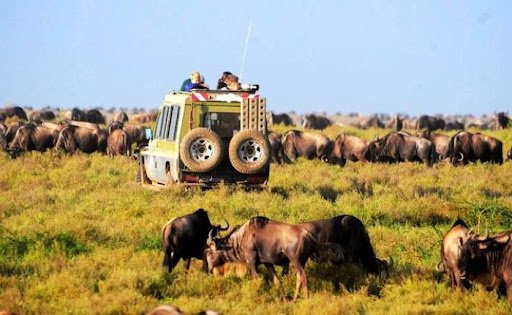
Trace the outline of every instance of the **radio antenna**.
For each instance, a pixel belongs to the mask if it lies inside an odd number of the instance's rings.
[[[247,51],[249,41],[252,28],[252,17],[249,22],[246,39],[242,57],[241,67],[240,74],[240,82],[242,82],[243,75],[244,71],[245,62]]]

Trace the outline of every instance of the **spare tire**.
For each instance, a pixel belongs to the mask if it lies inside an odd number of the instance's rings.
[[[218,134],[211,130],[206,128],[197,128],[191,130],[184,136],[180,145],[180,158],[184,165],[193,172],[208,172],[215,168],[222,160],[223,156],[222,141]]]
[[[229,144],[229,159],[234,168],[239,172],[243,174],[253,174],[262,171],[268,164],[270,160],[270,145],[267,137],[257,130],[243,130],[234,135]]]

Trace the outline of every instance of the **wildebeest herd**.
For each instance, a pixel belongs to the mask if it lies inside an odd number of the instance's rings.
[[[30,113],[30,122],[26,123],[27,115],[21,107],[14,107],[2,110],[4,118],[0,122],[0,150],[7,152],[13,157],[28,151],[38,151],[43,152],[49,150],[73,154],[78,151],[86,153],[98,152],[107,154],[111,156],[125,155],[130,156],[132,152],[132,145],[140,146],[148,142],[145,127],[139,125],[127,124],[128,118],[127,113],[121,112],[114,116],[112,121],[105,127],[105,117],[97,110],[83,111],[77,108],[65,113],[62,121],[57,124],[48,121],[57,119],[53,111],[37,111]],[[154,117],[144,117],[140,120],[143,114],[133,115],[131,120],[147,122]],[[12,122],[9,126],[3,123],[4,119],[16,115],[20,120]]]
[[[498,139],[478,133],[472,133],[465,131],[459,131],[451,137],[425,130],[415,135],[402,131],[393,131],[384,136],[369,140],[346,134],[339,134],[334,141],[324,135],[305,131],[289,130],[284,135],[273,133],[269,134],[269,139],[271,147],[272,161],[278,164],[294,162],[298,157],[309,159],[319,159],[325,162],[337,165],[344,166],[347,161],[360,162],[380,162],[395,163],[407,161],[416,161],[424,164],[428,167],[432,167],[435,163],[448,162],[453,165],[466,164],[470,162],[493,163],[500,164],[504,163],[503,150],[503,143]],[[507,153],[507,160],[512,158],[512,148]]]

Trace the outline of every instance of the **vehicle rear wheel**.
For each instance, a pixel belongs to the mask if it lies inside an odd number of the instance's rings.
[[[180,145],[180,156],[181,160],[186,167],[192,171],[197,172],[206,172],[210,171],[219,165],[223,158],[222,141],[218,134],[211,130],[206,128],[197,128],[188,132],[184,137]]]
[[[245,174],[253,174],[262,171],[268,164],[270,160],[270,145],[267,138],[260,132],[256,130],[243,130],[234,135],[229,144],[229,158],[234,168],[239,172]]]

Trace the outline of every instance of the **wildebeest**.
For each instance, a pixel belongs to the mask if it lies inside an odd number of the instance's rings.
[[[312,114],[308,114],[303,117],[302,122],[302,127],[305,128],[322,130],[326,128],[331,125],[332,125],[332,122],[326,117],[318,115]]]
[[[129,119],[127,114],[123,110],[115,115],[113,119],[114,121],[118,121],[124,123],[128,121]]]
[[[460,131],[450,138],[448,153],[450,161],[453,165],[462,164],[479,161],[483,163],[488,162],[502,164],[503,162],[503,146],[501,141],[491,136],[485,136],[479,133],[473,134],[464,131]]]
[[[31,122],[43,121],[47,121],[54,120],[56,117],[54,112],[50,110],[44,110],[42,111],[35,111],[31,113],[29,118]]]
[[[151,120],[149,115],[145,113],[140,113],[136,114],[133,114],[130,118],[130,120],[143,124],[144,123],[150,122]]]
[[[121,129],[125,130],[130,137],[132,142],[136,144],[137,148],[141,145],[146,145],[149,139],[146,136],[146,127],[140,126],[125,124],[119,121],[113,120],[108,127],[109,134],[113,132],[113,131],[117,129]]]
[[[183,315],[184,313],[178,308],[174,306],[165,304],[167,305],[161,305],[155,308],[146,314],[147,315]]]
[[[10,144],[14,138],[18,129],[26,124],[21,121],[16,121],[9,125],[6,132],[5,133],[7,144]]]
[[[461,272],[461,279],[467,279],[471,281],[477,281],[481,282],[482,277],[487,280],[485,282],[488,289],[494,288],[500,284],[505,286],[509,302],[512,303],[512,244],[511,240],[512,232],[508,231],[499,234],[493,237],[489,237],[482,239],[470,237],[461,249],[461,254],[458,265]]]
[[[293,126],[293,121],[289,115],[285,113],[275,114],[272,112],[268,112],[267,115],[267,125],[282,124],[286,126]]]
[[[499,112],[496,118],[498,126],[498,129],[504,129],[508,128],[508,126],[510,119],[504,112]]]
[[[369,142],[368,147],[368,151],[366,156],[369,161],[376,162],[387,162],[391,163],[407,161],[419,161],[424,163],[428,167],[432,167],[435,156],[435,150],[433,145],[429,140],[413,136],[403,132],[391,132],[385,136]]]
[[[385,126],[378,117],[377,115],[370,117],[363,120],[359,125],[359,127],[363,129],[374,128],[384,128]]]
[[[295,269],[297,273],[296,287],[293,300],[296,301],[302,287],[306,297],[308,296],[307,283],[307,277],[304,268],[309,257],[314,253],[316,246],[321,244],[316,242],[311,234],[300,226],[269,220],[268,218],[259,216],[250,219],[232,231],[224,238],[214,238],[210,236],[207,243],[206,257],[209,271],[213,271],[213,268],[226,262],[244,262],[248,264],[253,279],[257,276],[257,268],[258,264],[264,264],[273,277],[274,283],[278,281],[274,266],[287,266],[291,264]]]
[[[76,107],[72,109],[71,114],[71,120],[76,121],[81,121],[88,122],[96,124],[103,124],[105,123],[105,119],[99,110],[93,109],[86,111],[81,110]]]
[[[454,121],[447,121],[445,124],[444,130],[446,131],[455,130],[463,130],[464,128],[464,124],[456,120]]]
[[[432,132],[433,131],[425,130],[421,132],[416,136],[430,140],[434,146],[436,155],[435,158],[436,161],[446,159],[448,156],[448,150],[450,138],[449,136]]]
[[[225,228],[218,225],[212,225],[207,213],[204,209],[197,209],[194,213],[179,217],[173,218],[163,225],[161,233],[161,239],[164,251],[164,257],[163,264],[170,273],[182,258],[185,262],[185,269],[188,270],[191,262],[191,258],[195,258],[203,260],[203,271],[206,271],[206,261],[204,255],[205,246],[209,233],[216,234],[220,231],[226,231],[229,227],[229,223]]]
[[[14,107],[9,107],[2,109],[0,109],[0,113],[1,112],[5,113],[5,116],[9,118],[16,116],[20,119],[23,120],[28,120],[27,117],[26,113],[23,108],[22,108],[18,106],[12,106]]]
[[[324,161],[327,161],[332,151],[333,143],[329,138],[320,134],[290,130],[283,135],[282,142],[283,152],[284,152],[283,156],[287,162],[294,161],[299,157],[303,157],[307,159],[311,159],[318,158]]]
[[[283,163],[283,157],[282,144],[281,139],[282,141],[282,136],[283,135],[272,132],[271,131],[268,135],[269,142],[270,144],[271,156],[271,161],[274,163],[279,164]]]
[[[112,157],[116,156],[121,155],[131,156],[132,144],[132,140],[130,135],[123,129],[116,129],[109,134],[107,138],[107,154]]]
[[[342,215],[327,219],[311,221],[298,224],[313,235],[316,242],[333,244],[332,243],[341,245],[344,261],[359,264],[369,273],[378,274],[388,268],[388,263],[377,258],[372,247],[369,236],[362,222],[357,218],[351,215]]]
[[[21,151],[25,152],[34,150],[38,151],[43,152],[54,147],[59,133],[59,131],[55,129],[48,128],[30,123],[21,127],[17,130],[16,134],[9,146],[9,151],[14,154]]]
[[[342,134],[340,134],[334,141],[332,152],[329,158],[329,161],[334,164],[337,164],[341,166],[345,165],[347,160],[353,161],[368,162],[365,156],[367,149],[367,145],[366,141],[358,137]]]
[[[443,130],[445,126],[445,122],[442,118],[431,116],[425,115],[421,115],[416,122],[416,129],[426,129],[431,131],[441,129],[439,130]]]
[[[56,151],[62,150],[65,152],[72,154],[79,150],[85,153],[92,153],[96,151],[103,153],[106,153],[107,141],[108,132],[95,124],[82,122],[68,121],[66,126],[60,131],[55,147]]]
[[[440,254],[441,259],[440,264],[442,263],[444,267],[444,271],[448,273],[450,280],[450,285],[454,288],[460,288],[462,284],[460,271],[458,267],[458,262],[460,257],[462,244],[465,244],[468,238],[472,236],[472,232],[463,220],[458,219],[447,232],[444,236],[442,240]]]

